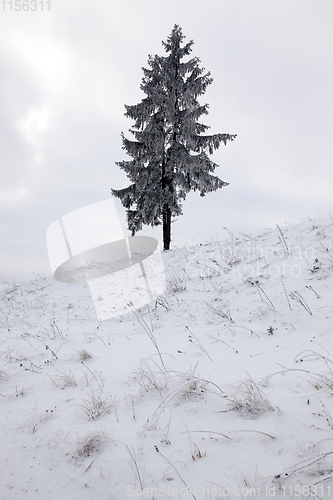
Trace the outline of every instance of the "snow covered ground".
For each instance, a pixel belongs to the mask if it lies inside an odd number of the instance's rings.
[[[243,498],[331,498],[333,492],[333,219],[302,220],[298,225],[263,230],[260,234],[235,236],[226,232],[227,239],[173,250],[163,255],[168,287],[164,295],[147,307],[99,324],[87,285],[58,283],[53,277],[36,276],[28,282],[2,283],[0,293],[0,499],[65,500],[147,498],[193,498],[200,500]]]

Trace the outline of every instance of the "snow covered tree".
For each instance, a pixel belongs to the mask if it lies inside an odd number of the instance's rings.
[[[175,25],[167,41],[162,43],[166,52],[165,56],[148,56],[149,69],[142,68],[144,74],[140,88],[147,96],[137,105],[125,105],[126,111],[125,116],[134,120],[131,132],[136,140],[128,140],[122,132],[123,148],[132,160],[115,162],[126,174],[132,183],[128,187],[119,190],[111,189],[112,194],[121,200],[122,205],[127,209],[127,222],[133,236],[145,225],[155,226],[163,224],[163,246],[165,251],[170,248],[171,236],[171,218],[182,214],[182,201],[191,190],[198,190],[202,196],[228,184],[212,174],[217,166],[209,157],[221,144],[234,139],[236,135],[225,134],[203,135],[209,127],[197,121],[201,115],[208,114],[208,104],[200,105],[198,99],[212,82],[209,72],[204,75],[204,68],[199,67],[200,60],[196,57],[183,61],[184,57],[189,55],[192,50],[193,41],[184,44],[184,36],[180,27]]]

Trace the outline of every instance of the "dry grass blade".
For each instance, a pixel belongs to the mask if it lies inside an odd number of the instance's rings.
[[[232,323],[234,323],[234,321],[231,316],[230,311],[231,310],[224,310],[220,308],[214,307],[210,304],[207,302],[205,302],[208,308],[213,312],[224,319],[226,319]]]
[[[136,471],[140,484],[142,492],[143,490],[143,484],[142,482],[140,473],[138,467],[137,461],[135,456],[131,452],[128,446],[126,444],[126,447],[132,459],[135,466]]]
[[[312,312],[310,308],[304,298],[299,292],[296,291],[289,294],[291,298],[301,304],[307,312],[311,315],[312,315]]]
[[[260,434],[270,437],[272,439],[276,439],[275,437],[270,434],[266,433],[262,431],[254,430],[250,430],[243,429],[239,430],[229,431],[229,433],[247,432],[259,433]]]
[[[192,433],[205,433],[221,435],[223,437],[230,440],[231,438],[228,436],[220,432],[204,430],[200,430],[196,431],[190,430],[192,431],[186,430],[188,431],[182,431],[182,433],[188,433],[190,435]]]
[[[155,446],[155,450],[166,460],[176,473],[183,483],[187,489],[191,494],[194,499],[195,500],[197,500],[195,496],[192,492],[183,478],[179,473],[175,467],[166,456],[162,454],[157,446]]]
[[[129,305],[127,306],[131,307],[132,311],[139,323],[144,329],[148,335],[152,342],[155,347],[161,362],[161,364],[163,368],[164,375],[166,378],[165,371],[165,365],[158,345],[155,337],[153,333],[152,328],[149,328],[149,327],[143,318],[141,318],[139,314],[137,312],[133,307],[133,303],[131,302],[127,304]],[[165,383],[166,385],[166,381],[165,379]]]

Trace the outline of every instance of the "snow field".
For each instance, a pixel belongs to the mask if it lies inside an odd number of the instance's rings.
[[[0,404],[1,408],[0,499],[54,499],[195,498],[199,500],[218,498],[329,498],[333,492],[333,358],[332,354],[333,264],[333,221],[328,218],[264,230],[257,235],[227,235],[226,240],[177,248],[163,255],[168,286],[164,295],[147,307],[127,315],[98,323],[87,285],[57,283],[52,277],[37,276],[25,283],[2,283],[0,301]]]

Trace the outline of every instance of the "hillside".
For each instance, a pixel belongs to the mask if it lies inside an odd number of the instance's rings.
[[[87,285],[58,283],[53,277],[37,276],[26,282],[3,283],[0,292],[0,418],[1,440],[0,463],[0,499],[75,500],[141,498],[193,498],[200,500],[243,498],[330,498],[333,493],[333,219],[303,220],[297,225],[263,229],[258,235],[236,235],[226,232],[226,239],[173,250],[163,254],[167,285],[165,294],[149,306],[121,317],[98,323]]]

